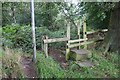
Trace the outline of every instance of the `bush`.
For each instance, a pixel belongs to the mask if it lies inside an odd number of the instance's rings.
[[[3,40],[3,45],[8,46],[9,46],[12,48],[21,48],[26,51],[30,51],[31,48],[32,50],[32,45],[31,47],[32,43],[32,36],[31,35],[32,33],[30,29],[30,26],[26,26],[12,25],[8,25],[4,27],[3,28],[3,36],[4,42]],[[9,44],[10,42],[10,45]]]
[[[33,49],[32,44],[32,32],[31,27],[30,25],[26,26],[14,25],[8,25],[3,27],[3,31],[2,32],[3,36],[2,41],[3,39],[3,45],[6,46],[7,46],[11,48],[21,48],[25,51],[30,53],[30,51],[31,53]],[[41,39],[43,35],[48,35],[49,38],[53,38],[64,37],[65,35],[64,36],[64,32],[63,30],[51,32],[51,31],[44,27],[36,27],[36,45],[37,49],[40,49],[41,47]],[[52,45],[53,46],[58,47],[63,45],[65,43],[60,44],[62,43],[55,44],[54,42]]]

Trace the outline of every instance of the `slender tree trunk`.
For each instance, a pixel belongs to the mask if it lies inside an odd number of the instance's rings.
[[[15,13],[16,9],[15,8],[15,3],[13,3],[12,6],[11,11],[12,9],[12,14],[14,23],[16,24],[16,20]]]
[[[116,3],[115,7],[112,12],[111,15],[109,27],[109,31],[106,37],[106,41],[108,41],[107,48],[106,46],[106,51],[104,52],[111,51],[112,51],[120,53],[120,2]]]

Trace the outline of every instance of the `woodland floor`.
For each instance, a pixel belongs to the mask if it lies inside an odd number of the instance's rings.
[[[59,49],[51,48],[49,50],[49,54],[53,59],[59,63],[62,68],[66,68],[68,66],[67,62],[65,58],[65,54],[64,56]]]
[[[32,59],[30,57],[22,56],[20,61],[22,65],[22,67],[23,73],[25,78],[36,78],[37,76],[35,65],[32,61]]]
[[[37,74],[35,66],[35,64],[33,63],[31,58],[26,56],[22,56],[20,61],[22,65],[22,67],[23,73],[25,78],[37,78]],[[50,48],[49,51],[49,56],[51,56],[54,60],[58,62],[62,68],[66,68],[68,65],[66,62],[65,57],[66,56],[62,54],[61,51],[57,50],[59,49]]]

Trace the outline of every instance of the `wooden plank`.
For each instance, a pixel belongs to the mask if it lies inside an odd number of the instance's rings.
[[[104,40],[102,39],[97,39],[99,40],[89,41],[80,43],[80,45],[85,45],[86,44],[87,45],[95,42],[102,41]],[[69,44],[68,47],[71,48],[79,46],[79,43],[75,43],[77,44]]]
[[[66,52],[65,56],[66,58],[66,62],[69,58],[70,48],[68,46],[71,44],[67,43],[66,46]]]
[[[90,41],[88,42],[84,42],[80,43],[80,45],[79,44],[79,43],[74,44],[70,44],[68,47],[70,48],[77,47],[77,46],[90,44],[96,42],[94,41]]]
[[[68,23],[67,26],[67,38],[70,39],[70,23]]]
[[[93,67],[94,65],[92,62],[88,61],[77,61],[76,64],[77,64],[81,67]]]
[[[50,43],[57,42],[68,41],[70,39],[66,37],[64,38],[59,38],[49,39],[45,39],[43,40],[45,44],[46,43]]]
[[[78,28],[77,26],[78,30],[78,39],[80,39],[80,24],[79,20],[77,24]],[[80,49],[80,46],[78,46],[78,49]],[[80,40],[79,43],[80,45]]]
[[[45,39],[45,36],[42,36],[41,43],[41,49],[44,50],[44,44],[43,40]]]
[[[83,29],[83,39],[86,39],[87,38],[86,25],[86,21],[85,16],[84,16]],[[84,49],[88,48],[87,47],[86,43],[84,46]],[[85,40],[84,42],[86,42]]]
[[[87,38],[85,39],[81,39],[73,40],[69,40],[68,43],[72,43],[76,42],[85,41],[87,40]]]
[[[47,43],[43,46],[45,46],[45,53],[47,59],[48,57],[48,44]]]
[[[78,34],[76,35],[80,35],[80,22],[78,20],[77,24]]]
[[[97,32],[99,31],[91,31],[87,32],[87,34],[92,34]]]
[[[103,29],[103,30],[91,31],[87,32],[87,35],[99,32],[107,32],[109,30],[107,29]]]
[[[68,47],[66,50],[66,62],[69,58],[70,49]]]
[[[107,32],[109,30],[107,29],[103,29],[102,32]]]
[[[47,59],[48,57],[48,43],[45,43],[44,46],[44,52]],[[47,35],[46,37],[46,41],[48,39]]]
[[[70,51],[76,54],[85,55],[89,54],[89,51],[85,49],[79,49],[81,50],[73,49]]]

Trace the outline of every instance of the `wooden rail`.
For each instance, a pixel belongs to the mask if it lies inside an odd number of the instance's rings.
[[[68,43],[73,43],[82,41],[86,41],[87,39],[88,38],[84,39],[80,39],[74,40],[69,40]]]
[[[45,44],[48,43],[58,42],[67,41],[70,39],[66,37],[64,38],[59,38],[49,39],[45,39],[43,40]]]
[[[88,35],[91,34],[98,32],[107,32],[109,30],[107,29],[102,29],[104,30],[93,31],[87,32]]]
[[[79,43],[73,44],[67,44],[69,49],[70,48],[76,47],[81,45],[85,45],[89,44],[100,41],[103,41],[105,39],[99,39],[97,40],[89,41],[80,43],[79,45]]]
[[[70,44],[69,43],[68,48],[78,47],[77,46],[90,44],[96,42],[94,41],[90,41],[88,42],[83,42],[79,44],[79,43],[74,44]]]

